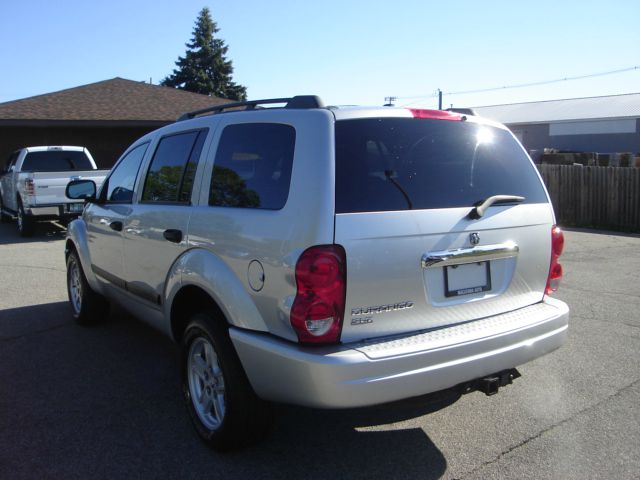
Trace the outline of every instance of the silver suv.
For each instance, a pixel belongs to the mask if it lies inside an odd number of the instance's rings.
[[[494,393],[518,375],[514,367],[558,348],[566,339],[569,311],[565,304],[549,297],[560,281],[563,234],[556,226],[551,203],[537,170],[519,143],[504,126],[476,117],[449,112],[400,108],[326,108],[316,96],[230,104],[188,114],[179,121],[144,136],[123,153],[98,194],[91,180],[70,182],[66,195],[87,201],[82,217],[70,225],[66,245],[69,298],[75,320],[86,325],[105,315],[106,299],[117,303],[182,344],[183,391],[188,411],[199,434],[216,449],[236,448],[259,439],[269,424],[269,402],[282,402],[321,408],[343,408],[379,404],[458,386]]]

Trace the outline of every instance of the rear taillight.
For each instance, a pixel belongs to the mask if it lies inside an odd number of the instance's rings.
[[[414,118],[427,119],[447,120],[452,121],[462,121],[463,116],[457,113],[446,111],[439,110],[419,109],[409,109],[412,114]]]
[[[31,178],[26,178],[24,183],[25,187],[25,193],[28,195],[35,195],[35,184],[33,179]]]
[[[303,252],[296,264],[295,273],[297,292],[291,311],[290,318],[291,323],[301,343],[336,343],[340,337],[344,315],[346,288],[346,253],[341,245],[325,245],[311,247]]]
[[[563,270],[561,265],[558,260],[563,251],[564,243],[564,236],[562,231],[558,226],[553,226],[551,234],[552,235],[551,246],[551,257],[549,273],[545,293],[549,295],[556,291],[558,288],[563,275]]]

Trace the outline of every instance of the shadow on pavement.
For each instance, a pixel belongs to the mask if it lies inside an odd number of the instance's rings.
[[[67,301],[23,307],[10,309],[0,310],[0,342],[4,342],[18,339],[24,336],[31,336],[46,332],[50,330],[69,325],[71,319],[70,308]]]
[[[212,476],[225,479],[298,478],[440,478],[448,465],[442,453],[421,428],[399,429],[389,424],[431,413],[455,402],[459,395],[448,392],[377,407],[336,411],[326,411],[276,405],[274,429],[261,444],[239,452],[220,454],[206,447],[192,429],[181,398],[178,349],[169,339],[117,309],[113,309],[108,321],[92,327],[80,327],[72,321],[66,301],[0,311],[0,478],[126,478],[203,478]]]
[[[30,243],[34,242],[53,241],[64,239],[66,234],[66,229],[60,224],[52,222],[40,222],[36,223],[35,230],[32,236],[28,237],[21,237],[18,232],[16,221],[8,223],[0,223],[0,245],[11,244]]]

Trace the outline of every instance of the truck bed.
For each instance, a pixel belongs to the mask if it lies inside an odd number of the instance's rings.
[[[34,189],[35,195],[28,195],[28,202],[29,206],[34,206],[57,205],[75,202],[65,197],[65,189],[70,180],[81,179],[93,180],[99,189],[109,171],[110,170],[87,170],[85,171],[55,172],[41,172],[21,173],[19,177],[20,190],[24,192],[24,183],[27,178],[33,179],[34,185]]]

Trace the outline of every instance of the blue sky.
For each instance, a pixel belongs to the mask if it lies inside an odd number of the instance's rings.
[[[248,87],[248,98],[264,98],[318,93],[329,104],[382,104],[386,96],[399,96],[397,103],[436,108],[438,99],[429,98],[439,87],[444,93],[444,105],[475,106],[527,101],[640,92],[640,68],[629,72],[531,87],[464,95],[450,95],[446,93],[557,79],[640,66],[640,0],[503,2],[499,1],[390,1],[328,0],[311,2],[278,0],[247,1],[237,0],[109,0],[0,0],[0,58],[0,102],[47,93],[116,77],[156,83],[171,72],[179,55],[184,55],[198,12],[208,5],[229,48],[228,58],[233,60],[235,81]]]

